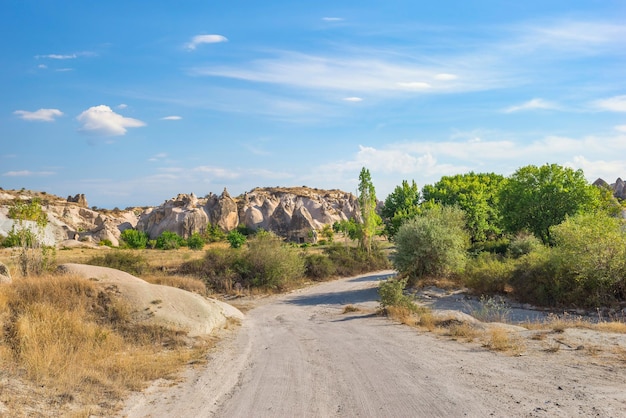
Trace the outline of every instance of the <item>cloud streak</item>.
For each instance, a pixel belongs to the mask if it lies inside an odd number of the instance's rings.
[[[76,118],[81,124],[80,131],[99,136],[118,136],[126,134],[128,128],[142,127],[146,125],[143,121],[136,119],[123,116],[114,112],[109,106],[103,105],[91,107],[83,112]]]
[[[522,111],[535,110],[555,110],[560,107],[554,103],[539,98],[535,98],[530,100],[519,105],[510,106],[503,111],[506,113],[513,113]]]
[[[600,110],[616,112],[626,112],[626,95],[620,95],[622,96],[617,96],[605,99],[598,100],[593,103],[594,107]]]
[[[215,34],[209,34],[205,35],[197,35],[193,37],[191,41],[185,44],[185,48],[189,50],[195,50],[199,46],[203,44],[210,44],[227,42],[228,40],[227,38],[221,35]]]
[[[19,117],[24,120],[30,121],[51,122],[55,121],[55,118],[62,116],[64,113],[57,109],[40,109],[34,112],[22,110],[12,112]]]

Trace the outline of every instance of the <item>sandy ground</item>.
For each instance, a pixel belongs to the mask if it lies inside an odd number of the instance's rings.
[[[587,330],[566,330],[558,334],[545,331],[519,331],[522,351],[519,355],[489,351],[479,341],[461,342],[442,335],[420,331],[375,315],[378,282],[392,272],[374,274],[324,283],[286,295],[263,299],[247,312],[241,328],[225,335],[204,366],[188,370],[183,381],[173,386],[167,382],[158,382],[149,389],[130,398],[120,416],[127,417],[482,417],[490,416],[501,417],[626,417],[626,337],[622,334],[599,333]],[[439,301],[447,310],[457,296],[431,295],[433,307]],[[361,311],[345,314],[343,310],[347,304],[357,305]]]

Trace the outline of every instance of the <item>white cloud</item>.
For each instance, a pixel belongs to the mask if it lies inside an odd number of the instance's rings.
[[[196,50],[197,46],[203,44],[207,44],[227,42],[227,38],[221,35],[213,34],[207,35],[198,35],[194,36],[190,42],[184,46],[189,50]]]
[[[3,176],[12,177],[22,177],[43,176],[48,176],[56,174],[55,172],[49,171],[42,171],[36,172],[28,170],[22,170],[18,171],[10,171],[3,174]]]
[[[119,109],[125,109],[129,106],[128,105],[123,103],[121,104],[120,104],[116,107]]]
[[[585,156],[579,155],[573,158],[571,162],[567,162],[563,165],[576,169],[581,169],[583,170],[588,181],[592,182],[599,178],[601,178],[610,184],[614,182],[618,177],[622,177],[626,171],[626,161],[622,160],[588,160]]]
[[[50,122],[54,121],[56,117],[60,117],[64,113],[57,109],[40,109],[33,112],[21,110],[14,111],[13,113],[18,116],[22,119],[30,121],[39,121]]]
[[[541,109],[550,110],[550,109],[554,110],[560,108],[556,104],[539,98],[535,98],[519,105],[515,105],[504,109],[504,113],[512,113],[520,111],[532,110]]]
[[[327,22],[331,22],[342,21],[345,19],[338,17],[323,17],[322,20]]]
[[[240,177],[240,176],[237,170],[226,169],[218,167],[208,166],[199,166],[195,168],[194,167],[194,171],[220,178],[233,179]]]
[[[127,128],[143,127],[147,124],[137,119],[125,117],[112,111],[111,107],[104,105],[100,105],[91,107],[80,114],[76,119],[83,125],[79,130],[92,134],[106,136],[116,136],[123,135],[127,132]]]
[[[363,99],[359,97],[347,97],[343,98],[344,101],[353,102],[359,102],[363,101]]]
[[[442,81],[449,81],[458,79],[458,76],[453,74],[443,73],[439,73],[441,74],[436,74],[434,77],[434,79]]]
[[[168,157],[168,154],[166,153],[160,153],[156,154],[147,160],[153,162],[159,161]]]
[[[626,112],[626,95],[621,95],[605,99],[597,100],[593,103],[594,106],[602,110],[617,112]]]
[[[412,89],[428,89],[432,87],[429,83],[423,82],[398,82],[397,85],[403,88]]]
[[[171,116],[167,116],[160,119],[163,120],[169,120],[173,121],[180,120],[183,118],[180,116],[173,115]]]
[[[76,54],[47,54],[45,55],[36,55],[35,58],[37,59],[48,58],[46,59],[64,60],[71,59],[75,59],[79,56]]]
[[[48,67],[47,65],[43,64],[39,64],[37,67],[37,68],[42,69],[47,69]]]
[[[626,125],[617,125],[619,126],[615,126],[615,130],[617,130],[617,131],[626,133]]]

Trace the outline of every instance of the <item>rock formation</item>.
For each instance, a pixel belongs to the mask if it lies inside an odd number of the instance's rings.
[[[206,198],[198,199],[192,195],[179,195],[158,207],[148,209],[141,214],[136,228],[147,233],[153,240],[164,231],[174,232],[186,238],[195,232],[204,231],[208,225],[216,226],[225,232],[231,231],[241,225],[254,230],[262,228],[289,240],[299,242],[316,242],[316,231],[335,222],[359,216],[358,203],[356,197],[351,194],[335,190],[328,191],[305,188],[257,188],[238,198],[232,198],[226,189],[219,197],[211,193]]]
[[[609,184],[605,181],[599,177],[593,184],[593,185],[610,189],[615,197],[621,200],[626,200],[626,183],[622,179],[618,177],[615,182],[616,183]]]

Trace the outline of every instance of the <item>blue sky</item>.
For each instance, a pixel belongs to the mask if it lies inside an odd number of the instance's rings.
[[[180,193],[220,193],[225,186],[233,196],[258,186],[305,186],[356,191],[360,168],[369,168],[380,200],[404,180],[415,180],[420,187],[444,176],[472,171],[508,174],[527,164],[555,163],[583,169],[590,182],[600,177],[610,182],[626,174],[626,4],[623,0],[463,1],[246,1],[218,2],[2,0],[0,22],[2,29],[0,78],[0,188],[41,190],[62,196],[86,193],[89,204],[107,208],[158,204]]]

